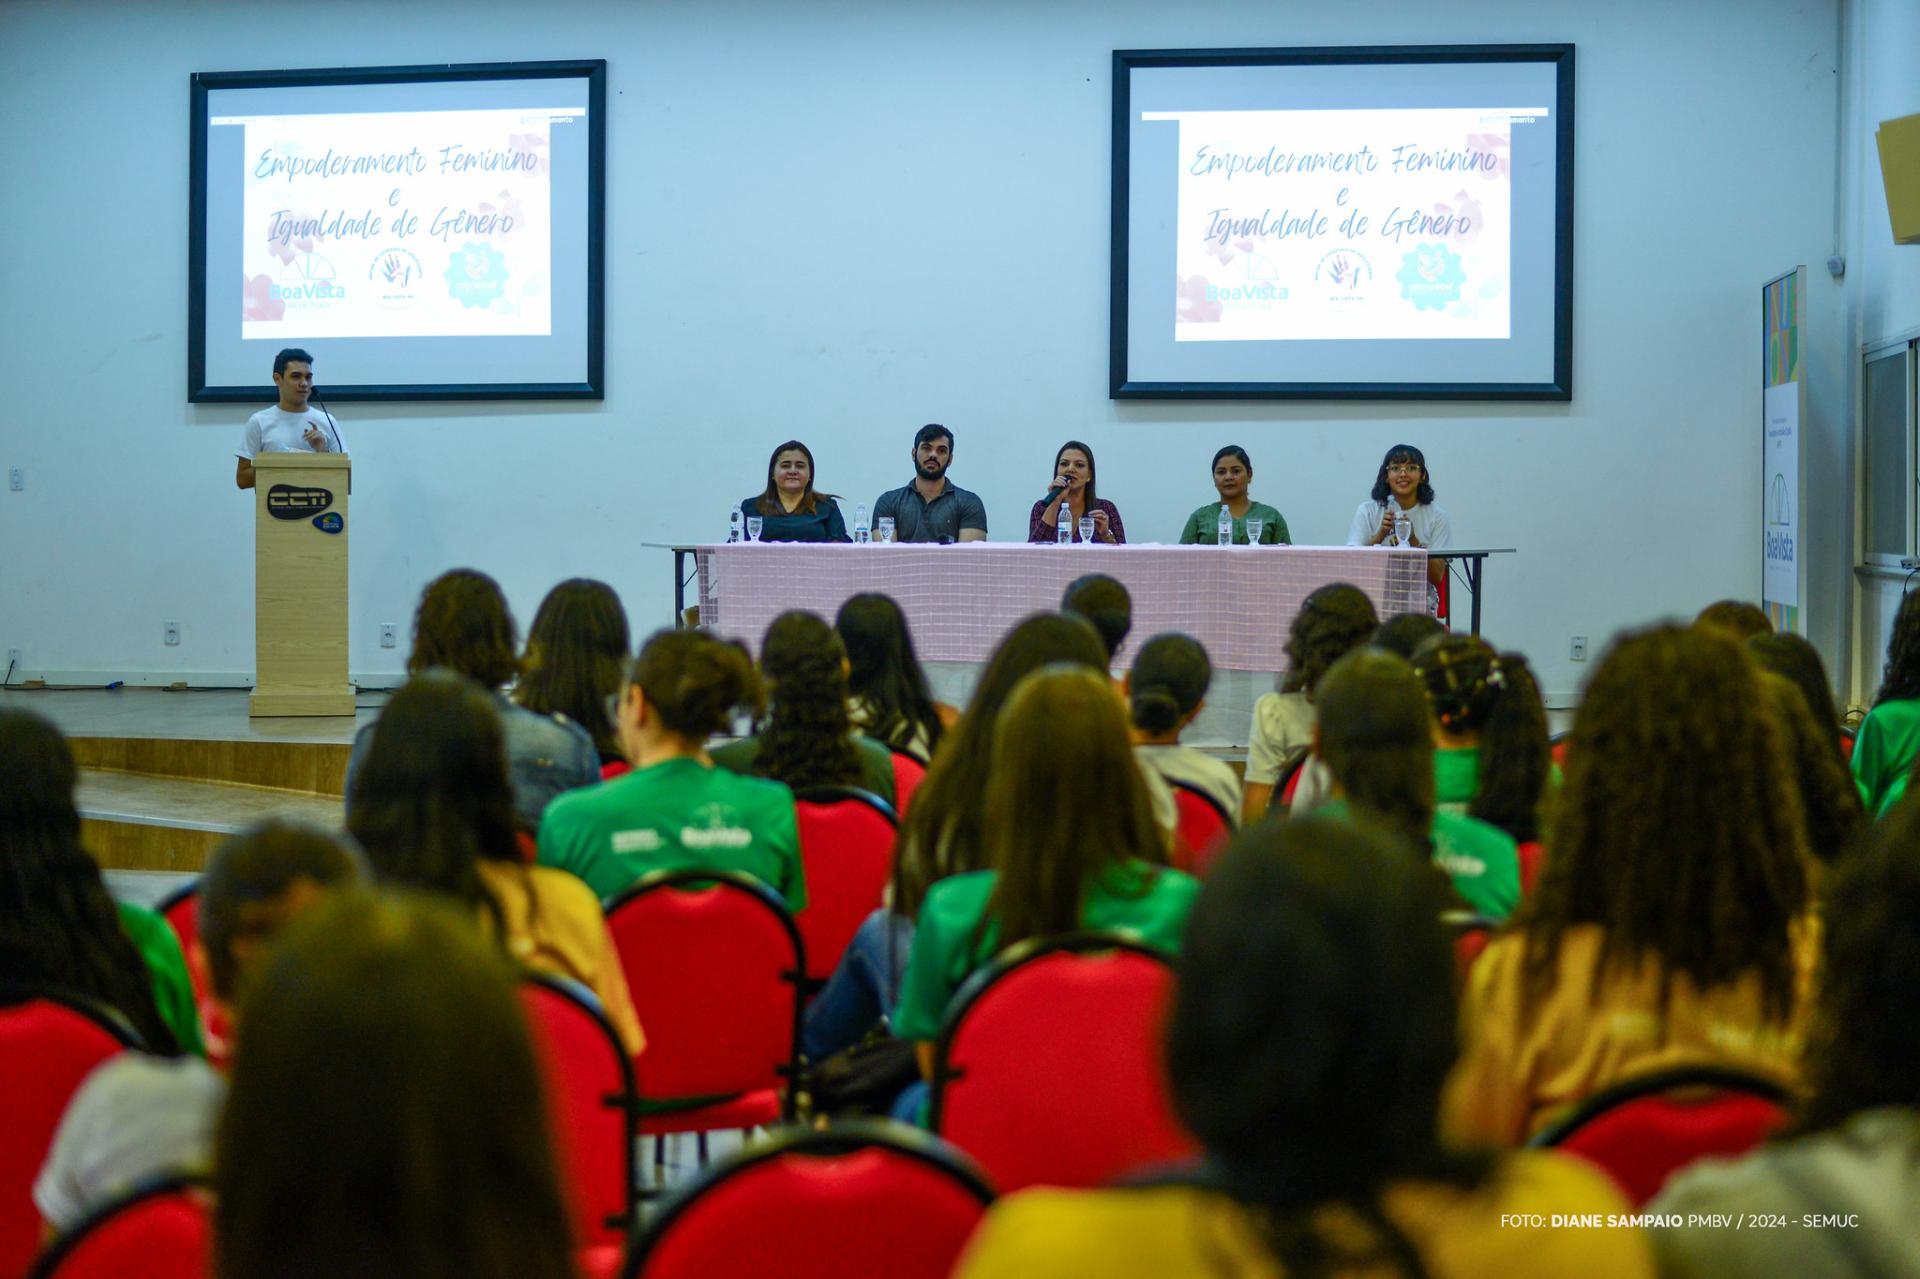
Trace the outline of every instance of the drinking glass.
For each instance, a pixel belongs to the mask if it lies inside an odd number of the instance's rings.
[[[1261,538],[1264,527],[1264,521],[1262,517],[1247,517],[1245,522],[1248,544],[1252,546],[1259,546]]]
[[[748,516],[746,521],[748,541],[759,542],[764,525],[764,518],[757,516]]]
[[[877,523],[876,537],[877,541],[883,544],[892,544],[895,538],[895,519],[891,517],[880,517]]]
[[[1092,516],[1082,516],[1078,521],[1078,530],[1080,541],[1084,543],[1090,543],[1094,541],[1095,521]]]

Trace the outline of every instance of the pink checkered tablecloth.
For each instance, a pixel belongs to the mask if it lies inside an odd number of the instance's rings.
[[[984,662],[1009,628],[1030,613],[1056,610],[1067,584],[1085,573],[1104,572],[1125,584],[1133,599],[1133,632],[1117,663],[1126,667],[1139,640],[1165,630],[1185,631],[1202,641],[1217,668],[1277,673],[1286,667],[1283,649],[1290,624],[1305,596],[1324,584],[1345,581],[1365,591],[1383,617],[1427,609],[1426,552],[1418,549],[1341,547],[1067,546],[980,542],[951,545],[897,544],[744,543],[703,546],[695,551],[702,623],[756,649],[769,622],[788,609],[809,609],[831,620],[846,598],[872,590],[893,596],[908,618],[918,656],[925,661]]]

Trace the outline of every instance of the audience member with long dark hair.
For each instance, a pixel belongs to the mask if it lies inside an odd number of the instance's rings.
[[[1838,737],[1842,722],[1824,664],[1818,651],[1810,641],[1792,632],[1769,633],[1746,640],[1746,649],[1763,668],[1791,680],[1800,690],[1815,720],[1838,744],[1842,739]]]
[[[1872,708],[1859,728],[1849,764],[1869,813],[1878,818],[1891,808],[1897,783],[1907,775],[1920,751],[1920,592],[1910,592],[1903,598],[1893,624],[1879,690]]]
[[[715,869],[742,871],[769,885],[797,912],[807,901],[792,794],[785,784],[716,768],[706,741],[728,728],[737,709],[756,714],[762,704],[761,682],[744,647],[693,630],[662,630],[647,640],[630,666],[616,718],[633,772],[557,799],[540,827],[539,862],[579,875],[602,901],[609,900],[647,873],[658,870]]]
[[[380,882],[442,894],[478,916],[517,963],[571,977],[592,989],[630,1055],[639,1053],[644,1042],[624,975],[596,897],[577,878],[547,867],[525,865],[516,836],[497,703],[473,682],[450,672],[428,671],[416,677],[395,694],[377,723],[359,775],[348,824]]]
[[[969,975],[1003,949],[1029,939],[1086,929],[1122,929],[1167,952],[1177,950],[1198,881],[1166,867],[1164,839],[1130,747],[1126,718],[1103,671],[1050,664],[1022,678],[997,717],[993,735],[993,764],[980,806],[988,813],[1006,816],[984,832],[985,868],[940,879],[929,887],[919,905],[912,947],[891,1025],[896,1038],[921,1042],[924,1070],[950,1000]]]
[[[202,1052],[201,1032],[183,953],[171,928],[155,913],[111,898],[98,866],[80,842],[81,823],[74,796],[78,773],[66,739],[53,724],[33,713],[0,706],[0,983],[29,987],[59,987],[108,1005],[124,1016],[152,1053]]]
[[[1853,847],[1869,823],[1858,791],[1837,748],[1834,731],[1817,722],[1798,686],[1788,678],[1763,669],[1761,679],[1764,694],[1782,732],[1782,740],[1790,760],[1790,773],[1798,788],[1809,853],[1823,866],[1831,866]],[[1903,778],[1899,791],[1906,789]]]
[[[1130,1188],[1083,1191],[1034,1189],[995,1204],[955,1274],[961,1279],[1019,1275],[1128,1279],[1181,1275],[1321,1276],[1355,1274],[1464,1279],[1493,1275],[1644,1277],[1651,1271],[1643,1235],[1629,1230],[1571,1230],[1547,1225],[1554,1214],[1625,1213],[1621,1195],[1599,1171],[1577,1160],[1539,1151],[1496,1156],[1453,1149],[1441,1140],[1438,1117],[1443,1084],[1457,1053],[1453,971],[1437,887],[1393,836],[1314,817],[1242,831],[1214,870],[1188,921],[1166,1041],[1174,1105],[1208,1154],[1200,1172]]]
[[[437,578],[424,589],[414,620],[413,643],[406,666],[409,677],[437,667],[464,675],[489,691],[496,700],[505,737],[516,819],[524,832],[536,831],[547,803],[560,792],[599,781],[600,763],[587,730],[563,717],[542,713],[514,704],[502,690],[520,674],[515,623],[499,586],[490,576],[471,569],[453,569]],[[346,773],[346,801],[351,809],[357,776],[375,728],[371,723],[357,731]]]
[[[216,1152],[215,1274],[224,1279],[574,1279],[573,1245],[539,1066],[509,961],[474,930],[470,916],[437,897],[338,892],[293,923],[242,999],[243,1026]]]
[[[983,670],[966,712],[945,740],[903,821],[886,906],[871,913],[858,929],[826,987],[807,1009],[802,1042],[808,1056],[817,1060],[854,1043],[894,1006],[913,937],[914,920],[930,886],[945,877],[984,868],[989,824],[984,798],[996,756],[995,725],[1014,688],[1032,671],[1054,663],[1068,663],[1105,673],[1105,650],[1096,632],[1083,618],[1062,614],[1037,614],[1019,623],[1003,638]]]
[[[1198,789],[1226,813],[1230,825],[1239,825],[1242,795],[1240,778],[1225,762],[1202,751],[1180,744],[1180,734],[1199,714],[1212,679],[1211,661],[1203,645],[1191,636],[1170,631],[1151,638],[1142,645],[1124,681],[1134,733],[1136,759],[1171,785],[1176,783]],[[1171,802],[1172,792],[1149,788],[1156,799],[1156,818],[1169,829],[1177,819],[1176,811],[1158,811],[1159,795]]]
[[[849,714],[855,726],[872,738],[929,764],[945,730],[958,718],[956,711],[933,700],[927,677],[916,656],[908,622],[896,601],[881,593],[861,593],[846,599],[836,615],[834,627],[844,646],[848,661]]]
[[[1473,965],[1466,1004],[1467,1047],[1450,1106],[1460,1134],[1502,1145],[1517,1144],[1578,1101],[1628,1075],[1681,1065],[1724,1064],[1794,1082],[1815,956],[1804,823],[1780,728],[1765,702],[1757,669],[1734,639],[1712,629],[1662,626],[1616,640],[1589,682],[1576,718],[1550,855],[1510,934],[1496,939]]]
[[[895,793],[891,754],[881,742],[855,734],[848,708],[847,661],[845,648],[832,628],[817,614],[796,610],[776,616],[763,638],[759,668],[769,692],[767,712],[757,725],[757,734],[712,750],[713,763],[725,769],[780,781],[795,791],[813,787],[857,787],[892,803]]]
[[[1401,613],[1384,619],[1368,641],[1373,645],[1388,650],[1410,661],[1420,646],[1431,638],[1447,635],[1449,631],[1446,625],[1428,613]]]
[[[1292,622],[1285,648],[1288,667],[1277,692],[1264,695],[1255,703],[1250,730],[1243,803],[1244,820],[1251,822],[1265,816],[1281,773],[1311,749],[1315,716],[1315,689],[1320,679],[1339,658],[1367,641],[1379,624],[1372,601],[1357,586],[1334,582],[1307,595]]]
[[[1315,751],[1332,775],[1334,802],[1315,811],[1336,817],[1356,816],[1388,826],[1426,853],[1450,881],[1460,900],[1477,913],[1498,920],[1509,916],[1520,896],[1518,853],[1512,836],[1483,820],[1437,808],[1431,709],[1424,689],[1408,662],[1383,650],[1363,648],[1338,661],[1321,682]]]
[[[1876,846],[1844,864],[1829,887],[1823,915],[1821,989],[1808,1040],[1805,1095],[1788,1133],[1738,1162],[1710,1161],[1679,1173],[1647,1211],[1675,1215],[1676,1227],[1653,1232],[1663,1272],[1675,1276],[1723,1274],[1763,1279],[1848,1274],[1910,1279],[1920,1275],[1920,1237],[1914,1233],[1914,1206],[1920,1202],[1920,956],[1920,804],[1899,807],[1877,831]],[[1777,1214],[1803,1226],[1785,1231],[1726,1231],[1695,1225],[1689,1214]],[[1832,1214],[1846,1223],[1828,1228],[1804,1228],[1804,1214]]]
[[[1461,812],[1498,827],[1522,843],[1541,839],[1543,807],[1555,778],[1544,702],[1530,666],[1522,654],[1498,651],[1477,636],[1443,636],[1424,643],[1413,658],[1413,667],[1431,699],[1434,721],[1436,802],[1443,811]]]
[[[34,1187],[34,1200],[49,1229],[67,1231],[94,1210],[151,1179],[167,1173],[205,1173],[211,1170],[214,1134],[226,1095],[225,1078],[202,1058],[189,1054],[167,1059],[129,1051],[112,1057],[91,1072],[67,1107]],[[226,840],[214,852],[197,884],[197,959],[208,975],[211,997],[231,1032],[243,974],[250,974],[282,927],[334,886],[351,882],[361,875],[358,855],[333,835],[312,827],[272,818]]]
[[[1751,602],[1733,599],[1722,599],[1703,608],[1694,620],[1693,625],[1714,627],[1742,642],[1773,634],[1774,627],[1764,610]]]
[[[528,635],[519,681],[513,691],[513,702],[534,712],[565,718],[588,732],[602,768],[626,764],[608,705],[619,691],[632,648],[626,612],[612,586],[594,579],[576,578],[561,582],[548,592],[537,610]]]

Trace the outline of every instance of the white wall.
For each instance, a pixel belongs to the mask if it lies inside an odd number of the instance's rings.
[[[1846,51],[1848,84],[1845,104],[1843,157],[1848,227],[1851,235],[1846,348],[1850,389],[1858,388],[1861,350],[1891,339],[1920,336],[1920,246],[1894,245],[1874,131],[1881,121],[1920,112],[1920,0],[1850,0],[1847,9]],[[1854,678],[1852,697],[1869,702],[1878,686],[1887,639],[1905,586],[1905,573],[1864,571],[1857,573]]]
[[[471,563],[501,578],[523,622],[552,581],[582,573],[613,581],[642,631],[670,613],[668,555],[637,544],[716,536],[725,506],[759,487],[769,447],[794,434],[814,445],[823,485],[861,499],[905,480],[911,430],[930,419],[956,429],[956,480],[984,493],[996,536],[1017,536],[1059,439],[1087,438],[1135,539],[1168,538],[1209,491],[1207,460],[1229,440],[1253,453],[1258,495],[1282,508],[1299,540],[1338,541],[1387,444],[1405,438],[1423,445],[1461,543],[1522,548],[1490,569],[1488,634],[1532,654],[1552,695],[1578,688],[1566,642],[1759,589],[1759,284],[1781,270],[1822,263],[1833,241],[1838,0],[1620,0],[1604,5],[1507,0],[1438,8],[1408,0],[1328,6],[1266,0],[1070,2],[689,0],[644,4],[315,3],[292,10],[221,1],[15,2],[0,6],[0,105],[14,125],[4,142],[0,464],[25,468],[25,492],[0,492],[0,645],[24,649],[26,670],[70,678],[233,679],[251,669],[250,502],[232,488],[230,457],[245,411],[184,404],[188,74],[196,70],[604,56],[610,62],[608,397],[603,405],[356,406],[341,415],[356,458],[352,669],[377,682],[405,657],[376,647],[378,623],[408,620],[418,587],[446,566]],[[1570,405],[1113,404],[1105,397],[1110,53],[1115,47],[1572,40],[1578,47],[1575,398]],[[1809,356],[1845,385],[1847,295],[1815,269]],[[161,647],[165,618],[182,621],[181,647]],[[1838,603],[1819,624],[1839,636]]]

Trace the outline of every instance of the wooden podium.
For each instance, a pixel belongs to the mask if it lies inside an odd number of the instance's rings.
[[[256,489],[256,684],[248,702],[250,716],[353,716],[356,693],[348,678],[348,500],[351,460],[342,453],[272,452],[254,458]]]

